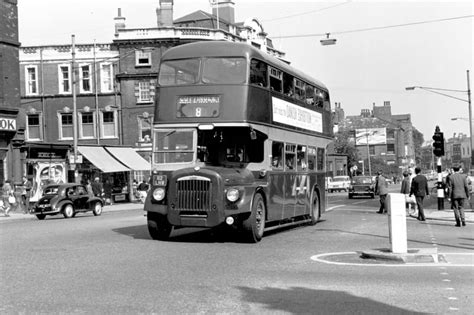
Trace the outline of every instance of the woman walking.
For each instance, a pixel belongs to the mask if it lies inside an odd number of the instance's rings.
[[[10,217],[9,212],[11,208],[12,198],[14,198],[13,192],[12,188],[10,184],[10,180],[7,180],[4,184],[2,188],[3,194],[2,192],[2,196],[4,211],[4,216],[6,217]]]

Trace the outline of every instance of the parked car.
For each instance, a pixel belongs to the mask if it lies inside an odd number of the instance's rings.
[[[351,199],[355,196],[367,196],[373,199],[375,196],[375,182],[372,176],[354,176],[351,181],[349,188],[348,194],[348,198]]]
[[[83,212],[92,211],[95,216],[101,215],[103,206],[103,200],[97,197],[89,195],[85,186],[80,184],[72,183],[67,184],[49,185],[44,188],[42,197],[38,201],[35,206],[33,212],[39,220],[43,220],[48,215],[62,214],[66,218],[74,217],[79,212]]]
[[[340,191],[344,191],[347,192],[350,184],[350,177],[348,176],[334,176],[328,183],[327,188],[328,192]]]

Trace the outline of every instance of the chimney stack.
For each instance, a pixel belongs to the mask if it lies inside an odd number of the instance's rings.
[[[212,12],[213,15],[218,16],[220,20],[224,20],[232,24],[236,23],[235,22],[234,2],[232,1],[224,0],[218,1],[220,0],[216,0],[216,5],[213,7]]]
[[[121,8],[118,8],[118,16],[114,18],[115,24],[115,37],[118,37],[118,31],[121,29],[125,29],[125,17],[122,17],[121,14]]]
[[[157,20],[157,24],[158,28],[163,27],[172,27],[173,25],[173,0],[160,0],[159,3],[160,7],[156,9]]]

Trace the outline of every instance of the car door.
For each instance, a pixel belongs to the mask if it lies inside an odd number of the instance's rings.
[[[77,202],[78,208],[76,209],[85,210],[83,209],[88,209],[89,204],[88,206],[89,195],[88,195],[86,187],[80,185],[76,187],[77,198]]]

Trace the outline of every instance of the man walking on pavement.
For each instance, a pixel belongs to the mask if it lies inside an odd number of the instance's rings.
[[[410,196],[414,195],[416,199],[416,203],[418,208],[418,215],[417,219],[421,221],[426,221],[424,213],[423,202],[425,196],[429,196],[429,191],[427,179],[424,175],[421,174],[421,168],[416,166],[415,171],[416,176],[413,179],[411,185]]]
[[[464,226],[466,225],[465,220],[465,216],[463,207],[465,199],[469,200],[469,188],[468,183],[467,176],[459,172],[460,170],[459,166],[454,166],[453,169],[454,173],[450,177],[448,183],[448,201],[451,200],[452,206],[454,213],[457,227]]]
[[[385,200],[388,193],[388,185],[386,180],[384,176],[383,177],[383,172],[380,170],[377,177],[375,190],[375,194],[378,194],[380,198],[380,207],[378,212],[377,213],[381,214],[387,212],[385,205]]]

